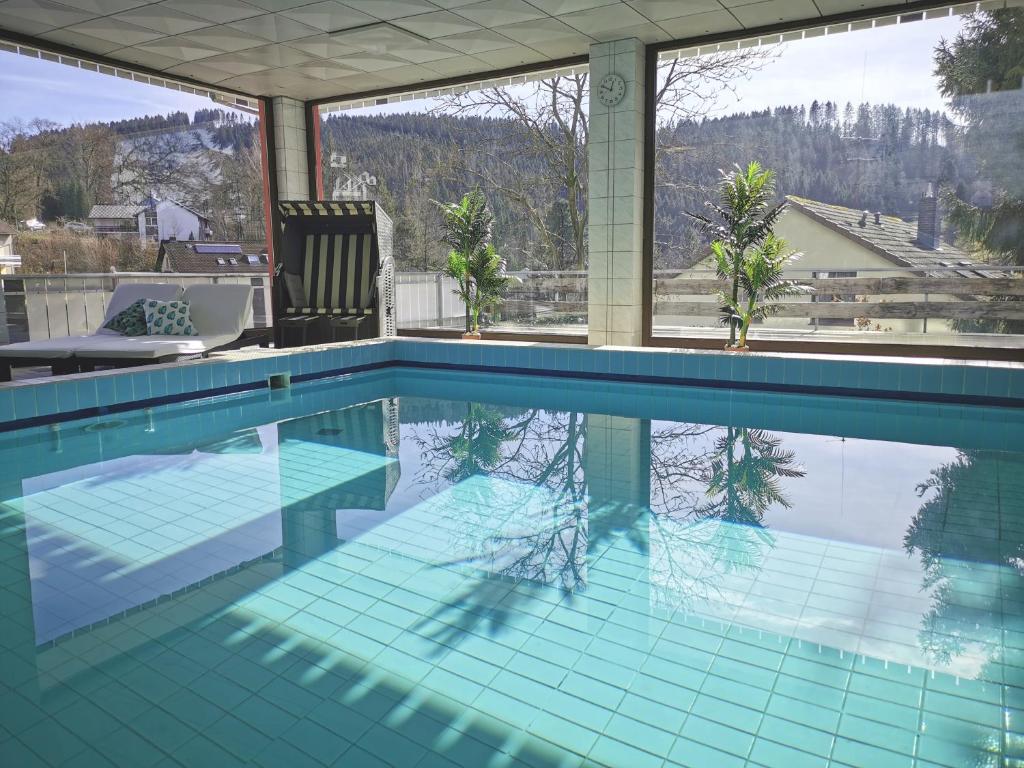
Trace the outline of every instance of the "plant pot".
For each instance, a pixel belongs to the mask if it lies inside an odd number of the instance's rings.
[[[462,337],[463,340],[481,340],[481,335],[479,331],[475,332],[468,332],[463,334]]]
[[[728,352],[739,353],[750,353],[750,347],[745,345],[743,347],[726,345],[723,349]]]

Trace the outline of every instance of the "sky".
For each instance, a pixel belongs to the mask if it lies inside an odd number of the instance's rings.
[[[777,58],[747,81],[738,83],[735,96],[721,99],[716,112],[748,111],[781,104],[808,104],[814,99],[858,103],[862,100],[941,109],[943,105],[932,75],[932,53],[939,38],[953,36],[961,25],[959,16],[787,43]],[[207,99],[0,51],[0,120],[44,118],[63,124],[110,120],[182,110],[190,112],[212,105]],[[354,113],[423,111],[431,105],[425,99]]]

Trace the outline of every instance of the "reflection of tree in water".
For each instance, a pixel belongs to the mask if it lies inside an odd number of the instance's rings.
[[[995,650],[1000,644],[1004,609],[1003,590],[1020,590],[1024,582],[1024,456],[992,451],[965,451],[953,461],[932,471],[931,476],[917,486],[918,495],[925,499],[904,536],[904,546],[909,555],[919,554],[924,574],[923,588],[932,592],[932,608],[924,618],[919,638],[922,649],[938,662],[947,663],[972,650]]]
[[[723,574],[760,567],[762,549],[774,542],[761,521],[771,505],[789,506],[779,480],[804,476],[792,452],[782,449],[779,438],[760,430],[675,423],[660,424],[649,432],[649,443],[641,446],[649,465],[649,496],[637,500],[591,498],[584,457],[588,420],[585,414],[536,410],[514,412],[478,403],[468,403],[462,423],[422,431],[417,439],[423,458],[422,479],[432,485],[441,480],[455,484],[477,475],[508,482],[506,495],[497,503],[488,485],[463,483],[461,500],[452,545],[466,554],[461,560],[443,563],[485,569],[490,586],[474,585],[451,606],[463,611],[488,610],[482,601],[499,599],[508,604],[509,581],[525,589],[554,584],[569,593],[585,585],[587,556],[599,554],[614,536],[621,534],[645,555],[655,548],[658,556],[650,568],[665,575],[658,582],[677,593],[673,602],[714,599]]]
[[[781,439],[761,429],[725,427],[708,449],[706,438],[722,429],[672,424],[665,431],[653,430],[651,443],[652,493],[651,537],[652,567],[661,598],[678,607],[721,600],[725,575],[743,573],[754,576],[762,566],[765,549],[774,546],[774,537],[763,525],[764,514],[774,505],[790,508],[781,483],[783,478],[802,478],[805,474],[794,453],[781,447]]]
[[[460,523],[455,529],[463,539],[452,543],[469,554],[460,563],[484,567],[495,578],[559,585],[566,590],[575,589],[585,578],[584,564],[587,550],[586,485],[581,461],[587,417],[577,413],[555,413],[534,409],[509,416],[497,408],[478,403],[466,403],[466,416],[454,432],[435,428],[417,440],[424,460],[423,480],[457,483],[477,475],[507,481],[508,496],[496,505],[493,496],[483,496],[484,487],[477,486],[478,503],[460,504]],[[478,535],[481,530],[490,532],[484,553]],[[460,493],[472,493],[474,486],[462,486]],[[537,486],[548,492],[543,494],[531,493]],[[466,519],[467,512],[478,519]]]
[[[998,687],[1005,673],[1019,666],[1021,653],[1012,637],[1020,623],[1024,566],[1024,454],[977,450],[961,452],[956,459],[931,471],[931,476],[916,487],[923,501],[904,537],[904,547],[909,555],[919,555],[924,575],[922,589],[931,593],[931,608],[923,618],[917,641],[923,651],[935,664],[974,666],[974,676]],[[964,746],[964,765],[994,766],[1002,764],[1003,738],[998,730],[963,721],[960,732],[943,736]],[[1017,709],[1024,705],[1022,689],[1013,685],[1002,686],[1004,707]]]

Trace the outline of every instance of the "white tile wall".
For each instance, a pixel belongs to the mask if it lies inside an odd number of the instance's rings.
[[[273,109],[275,133],[275,146],[278,166],[277,175],[279,198],[283,200],[305,200],[309,198],[309,183],[308,178],[304,108],[302,102],[288,97],[273,97]]]
[[[634,38],[592,45],[590,53],[591,82],[589,156],[589,340],[591,344],[637,345],[641,342],[642,283],[641,256],[642,238],[644,43]],[[609,72],[619,74],[626,82],[625,98],[613,108],[605,107],[596,96],[597,86]]]

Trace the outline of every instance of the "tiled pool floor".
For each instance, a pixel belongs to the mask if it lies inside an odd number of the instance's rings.
[[[998,766],[1024,761],[1020,721],[1024,706],[1024,456],[986,442],[986,423],[1021,420],[1018,414],[935,407],[976,441],[884,442],[869,436],[758,429],[794,399],[736,398],[730,423],[600,414],[597,397],[639,395],[635,387],[505,389],[459,382],[474,397],[457,401],[427,397],[446,377],[398,374],[298,389],[285,401],[248,396],[124,419],[122,424],[34,431],[0,444],[17,477],[6,479],[0,517],[0,765],[7,766],[608,766]],[[914,434],[940,434],[928,414],[873,402],[870,416]],[[800,411],[847,423],[864,403],[806,400]],[[374,402],[367,390],[402,395]],[[579,410],[556,407],[568,395]]]

